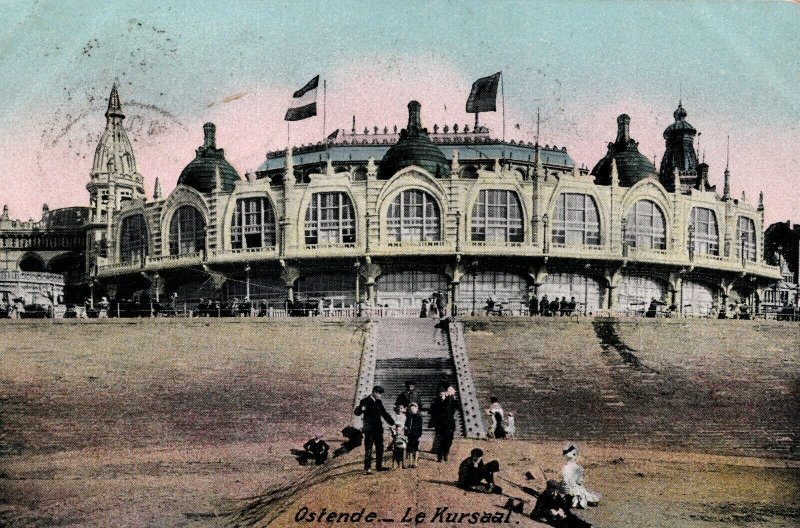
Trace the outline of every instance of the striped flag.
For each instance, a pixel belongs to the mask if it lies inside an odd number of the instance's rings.
[[[500,80],[501,72],[499,72],[490,76],[484,77],[477,80],[473,83],[471,91],[466,104],[466,113],[478,113],[483,112],[496,111],[496,102],[498,85]]]
[[[297,121],[312,117],[317,115],[317,111],[316,98],[319,79],[319,75],[317,75],[298,91],[294,92],[292,103],[286,113],[285,118],[286,121]]]

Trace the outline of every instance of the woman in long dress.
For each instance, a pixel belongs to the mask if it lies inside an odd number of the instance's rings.
[[[561,487],[566,494],[572,497],[572,508],[584,508],[597,505],[601,497],[599,494],[590,490],[584,486],[583,478],[584,470],[576,461],[578,454],[577,447],[573,444],[569,444],[562,452],[567,460],[562,469],[562,478]]]
[[[494,438],[501,439],[506,437],[506,432],[504,426],[504,412],[496,397],[491,397],[490,400],[491,404],[489,411],[494,421],[493,434]]]

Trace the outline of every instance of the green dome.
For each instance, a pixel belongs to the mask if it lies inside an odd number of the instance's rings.
[[[427,129],[423,128],[421,124],[420,114],[421,104],[415,100],[408,103],[409,117],[407,128],[402,130],[399,141],[388,150],[380,162],[378,175],[379,179],[389,179],[400,170],[413,165],[423,168],[436,177],[442,177],[450,173],[450,165],[444,154],[431,140],[428,136]]]
[[[612,159],[616,161],[618,177],[620,186],[630,187],[639,181],[647,177],[652,177],[658,179],[658,174],[653,163],[638,151],[638,143],[629,137],[629,131],[630,117],[626,114],[622,114],[617,118],[618,126],[618,133],[616,141],[608,144],[608,151],[605,157],[599,161],[591,171],[591,175],[595,176],[595,183],[602,185],[611,185],[611,169]]]
[[[196,150],[196,157],[183,170],[178,180],[178,185],[186,185],[204,193],[212,193],[216,188],[217,173],[219,173],[220,185],[220,191],[229,192],[233,190],[236,182],[241,179],[235,169],[225,160],[224,149],[217,149],[215,143],[215,124],[207,123],[203,126],[205,139],[204,145]]]

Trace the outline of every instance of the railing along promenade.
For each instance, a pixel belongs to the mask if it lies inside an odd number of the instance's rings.
[[[474,256],[545,257],[573,258],[593,261],[626,262],[669,265],[683,267],[705,267],[717,270],[761,275],[776,280],[780,279],[779,268],[762,262],[743,260],[736,255],[724,256],[697,253],[692,256],[688,250],[669,250],[629,247],[612,247],[608,244],[596,245],[572,245],[553,243],[534,245],[527,242],[479,241],[456,242],[448,241],[424,241],[387,241],[371,244],[368,251],[364,243],[323,243],[303,245],[288,245],[282,253],[277,246],[258,248],[228,249],[195,252],[186,254],[149,256],[122,263],[110,263],[99,266],[98,277],[110,277],[122,274],[206,264],[245,263],[283,259],[308,259],[320,257],[357,257],[365,255],[375,256],[458,255]]]

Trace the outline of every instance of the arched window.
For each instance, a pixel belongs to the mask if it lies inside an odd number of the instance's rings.
[[[233,249],[239,249],[269,247],[275,246],[276,240],[276,226],[274,212],[270,202],[265,197],[254,197],[250,198],[241,198],[236,201],[236,209],[233,216],[231,226],[231,245]]]
[[[202,215],[198,209],[190,205],[185,205],[178,208],[172,216],[169,233],[169,249],[171,255],[183,255],[196,253],[202,251],[205,247],[205,222]]]
[[[341,243],[352,244],[356,243],[355,216],[353,206],[347,194],[342,192],[313,193],[311,201],[306,212],[305,224],[305,245],[328,244],[336,244]]]
[[[484,242],[522,242],[524,238],[520,200],[515,192],[506,190],[481,190],[472,211],[472,228],[471,235],[473,241]]]
[[[745,260],[755,262],[757,257],[756,244],[756,238],[755,223],[751,218],[740,216],[738,220],[737,238],[738,244],[738,251],[739,257]]]
[[[700,207],[696,207],[692,209],[691,218],[691,225],[692,231],[690,239],[691,249],[697,254],[702,254],[719,255],[719,245],[718,226],[715,212],[711,209]]]
[[[389,207],[387,221],[389,239],[395,241],[439,241],[441,236],[439,208],[434,198],[425,191],[413,189],[404,191],[397,195]]]
[[[561,193],[557,199],[555,208],[552,231],[553,243],[568,245],[600,245],[600,232],[599,213],[594,198],[590,195],[574,193]]]
[[[666,249],[666,241],[665,218],[659,207],[653,202],[649,200],[638,200],[629,210],[626,216],[625,233],[625,242],[629,247],[645,249]]]
[[[120,262],[125,263],[140,262],[148,252],[148,234],[144,216],[141,214],[134,214],[123,219],[121,224],[120,245]]]

